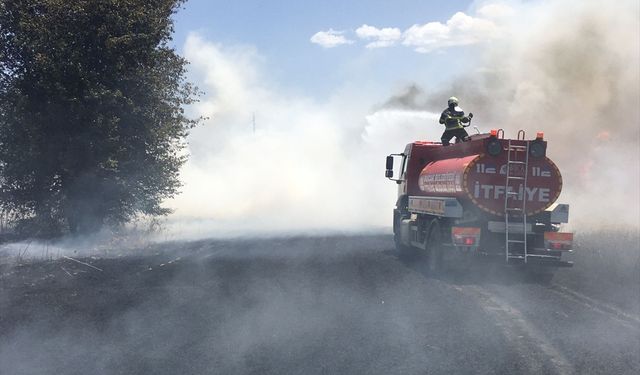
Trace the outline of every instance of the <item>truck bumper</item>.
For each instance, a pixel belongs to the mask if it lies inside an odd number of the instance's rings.
[[[542,257],[528,256],[526,264],[525,265],[524,260],[520,259],[510,259],[508,264],[513,265],[517,265],[537,267],[562,267],[566,268],[573,267],[573,261],[565,261],[560,259],[549,257]]]

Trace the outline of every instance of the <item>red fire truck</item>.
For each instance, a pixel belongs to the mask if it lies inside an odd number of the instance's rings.
[[[399,251],[425,254],[431,271],[436,272],[442,270],[449,256],[497,258],[509,264],[561,267],[571,267],[573,263],[562,259],[563,255],[572,251],[573,233],[560,232],[560,224],[568,222],[569,205],[555,203],[562,189],[562,179],[559,169],[546,155],[547,144],[541,132],[534,139],[526,140],[524,131],[520,131],[516,139],[505,139],[503,129],[484,134],[472,135],[468,141],[445,146],[440,143],[419,141],[408,144],[403,153],[388,155],[386,161],[386,177],[398,183],[398,196],[393,215],[393,228],[395,243]]]

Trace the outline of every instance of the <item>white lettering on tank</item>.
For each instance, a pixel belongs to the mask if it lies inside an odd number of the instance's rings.
[[[481,185],[481,187],[484,192],[484,198],[489,200],[491,191],[494,187],[493,185]]]
[[[494,189],[494,193],[493,195],[494,199],[499,199],[502,194],[503,196],[505,187],[503,186],[496,185]]]
[[[524,188],[522,184],[516,188],[515,186],[493,185],[480,184],[477,180],[473,188],[473,196],[477,199],[490,199],[494,200],[503,199],[505,195],[505,191],[512,194],[513,192],[517,191],[517,195],[511,195],[510,199],[521,201],[526,197],[526,201],[548,202],[550,201],[551,189],[538,187]]]
[[[515,195],[511,195],[512,194],[514,193],[514,187],[512,186],[508,186],[507,189],[507,194],[510,194],[510,197],[515,200],[522,200],[522,185],[520,185],[518,193]]]
[[[542,169],[541,167],[532,167],[532,176],[547,177],[551,177],[551,175],[550,171],[546,169]]]
[[[521,201],[524,199],[524,189],[523,185],[519,185],[518,194],[518,195],[517,199]]]
[[[540,188],[539,191],[539,201],[542,202],[549,202],[550,189],[546,188]]]
[[[532,201],[534,197],[534,196],[538,189],[537,187],[529,188],[527,186],[526,190],[527,194],[527,199],[528,201]]]

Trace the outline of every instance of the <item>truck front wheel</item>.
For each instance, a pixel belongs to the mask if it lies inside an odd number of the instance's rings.
[[[405,212],[398,209],[394,209],[393,216],[393,221],[394,243],[399,256],[408,258],[414,256],[415,252],[412,247],[403,244],[401,236],[401,222],[406,216]]]

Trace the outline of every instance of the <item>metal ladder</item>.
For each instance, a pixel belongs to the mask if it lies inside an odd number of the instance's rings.
[[[508,155],[506,169],[505,193],[504,204],[505,226],[505,259],[507,263],[512,259],[520,259],[527,264],[527,218],[526,211],[527,183],[529,152],[529,142],[525,140],[525,145],[514,145],[510,139],[507,146]],[[518,191],[508,191],[512,181],[522,181],[522,198],[520,206],[516,207],[509,204],[513,197],[518,197]],[[522,226],[521,237],[514,239],[514,235],[519,233],[510,233],[510,221],[512,215],[521,220],[514,220],[513,224],[518,224]],[[511,167],[517,165],[524,167],[524,176],[511,176]],[[511,251],[512,246],[522,243],[523,249],[522,255],[516,254]],[[520,130],[518,134],[518,140],[524,140],[524,131]],[[524,152],[524,160],[518,159],[519,152]]]

